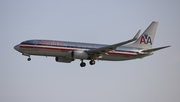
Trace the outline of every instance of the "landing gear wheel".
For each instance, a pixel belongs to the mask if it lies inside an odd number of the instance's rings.
[[[93,61],[92,59],[89,63],[90,65],[94,65],[95,63],[94,59]]]
[[[81,62],[80,65],[81,67],[85,67],[86,65],[86,63],[85,62]]]
[[[26,59],[29,61],[31,61],[31,58]]]

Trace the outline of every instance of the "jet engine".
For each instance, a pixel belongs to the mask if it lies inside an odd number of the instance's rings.
[[[82,51],[69,51],[67,54],[67,58],[78,59],[87,59],[88,58],[88,54],[86,52]]]
[[[73,59],[72,58],[62,57],[55,57],[56,62],[71,63],[72,60],[73,62]]]

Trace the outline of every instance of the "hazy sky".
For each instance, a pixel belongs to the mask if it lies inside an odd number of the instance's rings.
[[[123,0],[93,0],[89,1],[81,0],[29,0],[0,0],[0,42],[1,46],[0,69],[0,102],[180,102],[180,44],[179,40],[180,36],[180,0],[138,0],[134,1],[127,0],[121,1]],[[87,65],[84,69],[79,66],[80,62],[81,61],[77,60],[69,64],[55,62],[55,59],[51,57],[45,58],[47,57],[32,56],[32,61],[28,62],[26,56],[22,56],[19,52],[15,51],[13,47],[23,41],[31,39],[44,39],[85,42],[107,44],[113,44],[127,40],[133,37],[140,28],[143,32],[153,20],[159,22],[157,33],[153,47],[158,47],[168,45],[172,47],[158,51],[152,56],[147,57],[143,59],[139,59],[130,61],[117,62],[97,61],[96,65],[90,66],[86,60]]]

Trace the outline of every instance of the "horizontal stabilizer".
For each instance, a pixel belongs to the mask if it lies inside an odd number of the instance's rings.
[[[144,50],[141,52],[152,52],[163,49],[171,46],[166,46],[162,47],[156,48]]]

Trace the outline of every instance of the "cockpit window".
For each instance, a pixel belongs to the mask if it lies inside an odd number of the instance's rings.
[[[20,43],[23,44],[28,45],[33,44],[32,41],[25,41]]]
[[[25,42],[21,42],[21,44],[27,44]]]

